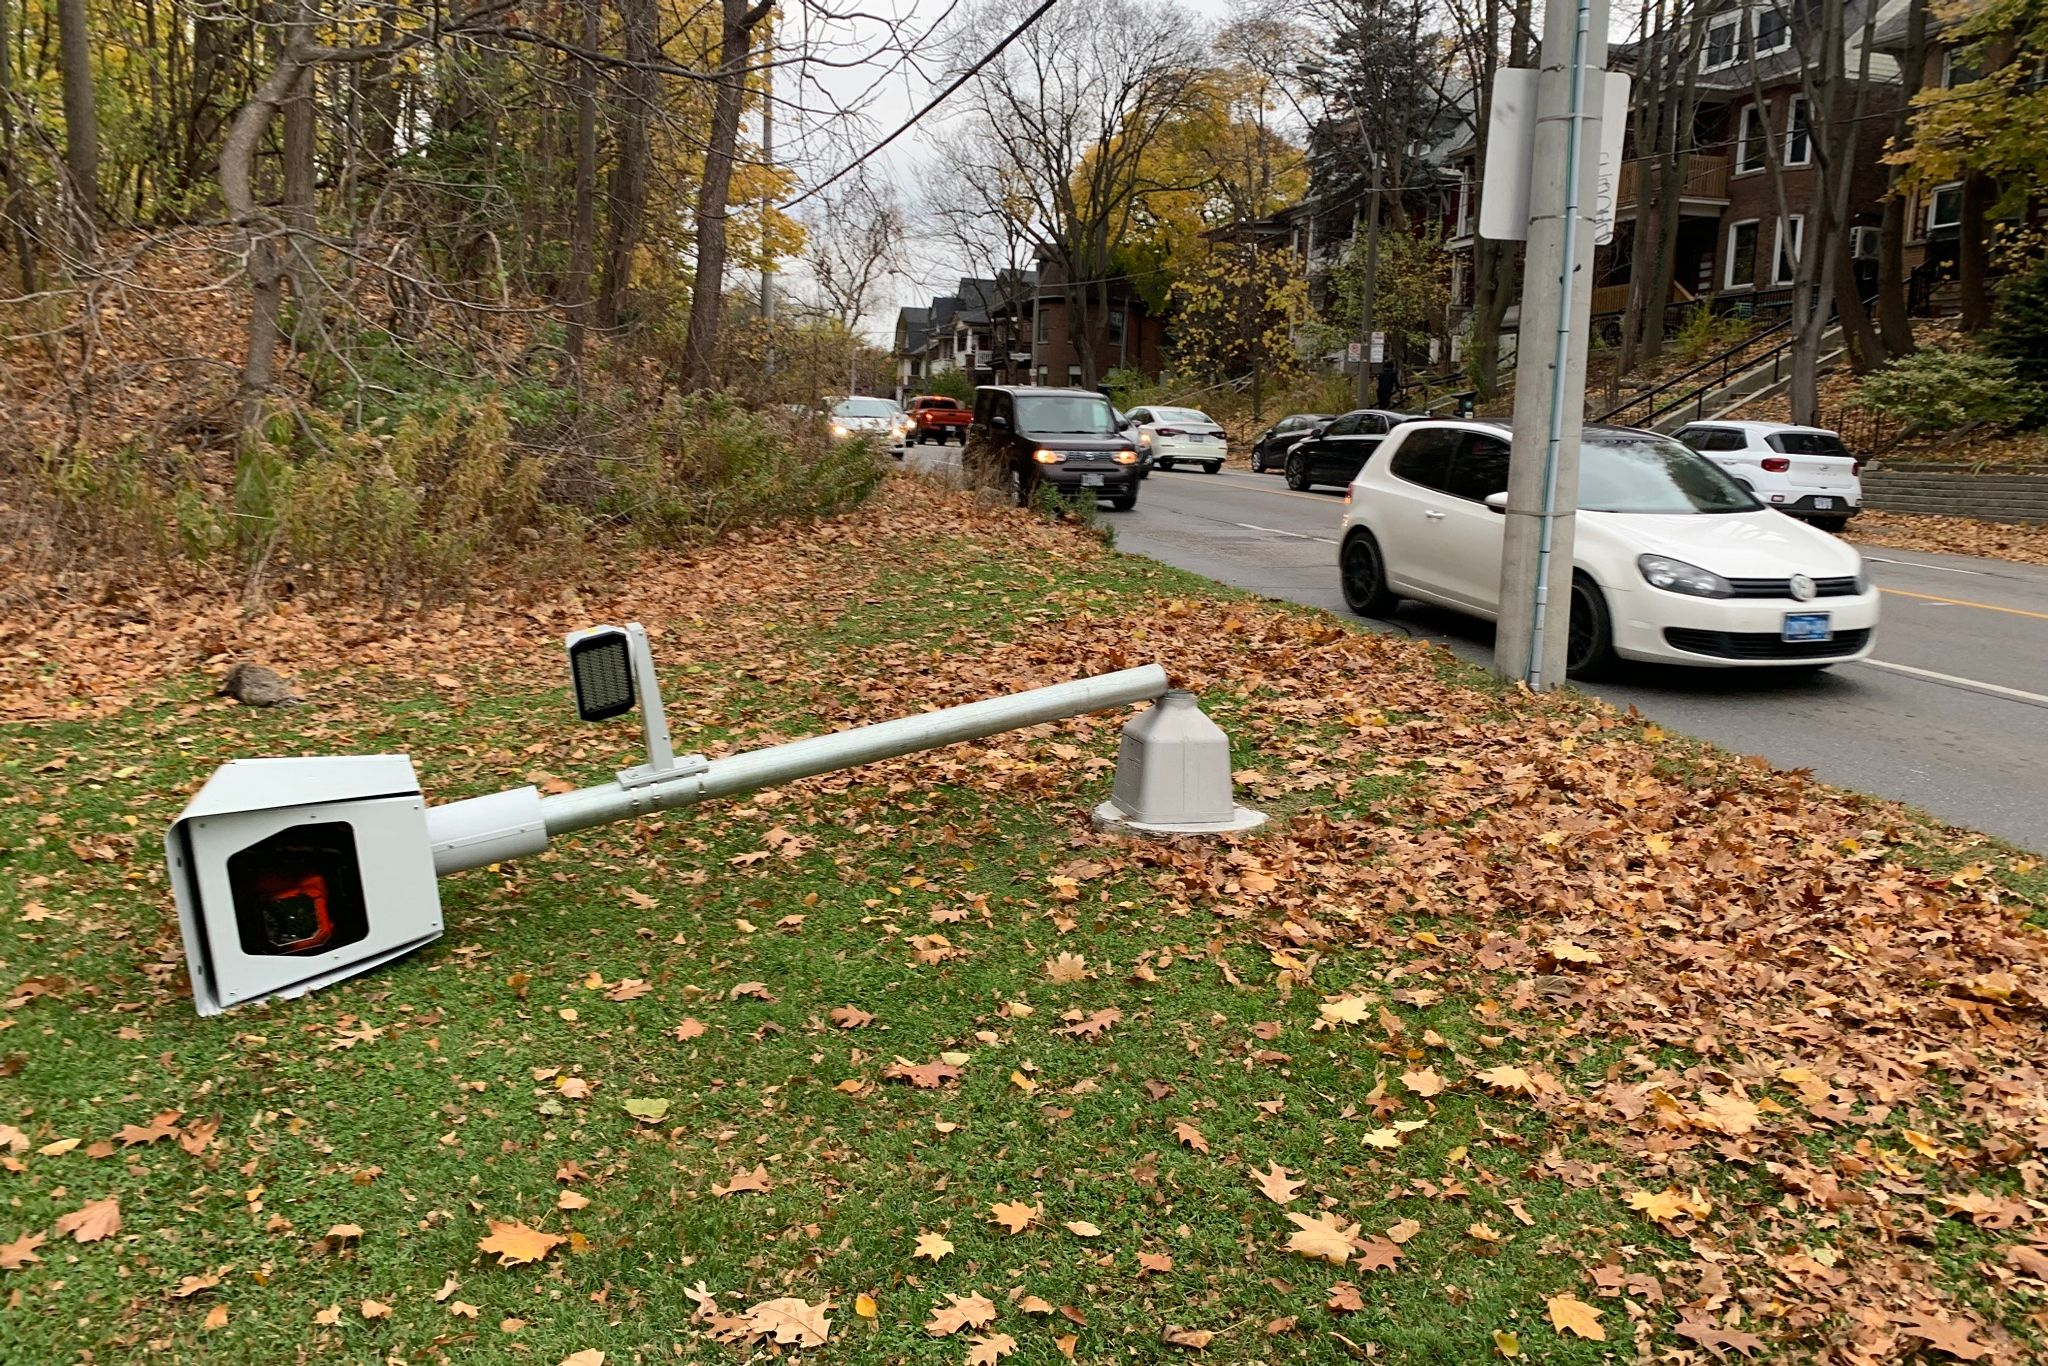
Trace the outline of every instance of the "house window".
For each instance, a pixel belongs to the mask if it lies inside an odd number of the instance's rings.
[[[1050,314],[1041,306],[1036,310],[1035,321],[1035,340],[1037,344],[1046,344],[1050,339]]]
[[[1802,96],[1795,96],[1789,103],[1788,122],[1783,163],[1788,166],[1802,166],[1811,162],[1811,136],[1808,101]]]
[[[1791,18],[1789,13],[1767,3],[1765,7],[1757,11],[1754,16],[1755,52],[1758,56],[1765,56],[1786,50],[1792,46]]]
[[[1711,71],[1730,66],[1746,57],[1744,13],[1737,12],[1718,17],[1708,26],[1702,70]]]
[[[1793,280],[1803,240],[1803,215],[1794,215],[1787,219],[1781,218],[1776,225],[1775,242],[1775,255],[1773,283],[1779,285],[1789,284]]]
[[[1071,387],[1079,387],[1082,379],[1082,370],[1079,364],[1069,364],[1067,371],[1067,384]]]
[[[1124,340],[1125,328],[1125,310],[1121,307],[1114,307],[1107,314],[1107,342],[1112,346],[1121,346]]]
[[[1981,78],[1982,74],[1976,65],[1963,58],[1957,49],[1949,49],[1943,53],[1941,73],[1941,86],[1945,89],[1973,82]]]
[[[1733,290],[1753,287],[1755,282],[1759,227],[1757,219],[1733,223],[1729,230],[1724,287]]]
[[[1752,103],[1744,106],[1739,115],[1736,164],[1738,172],[1747,173],[1764,170],[1769,162],[1766,141],[1768,135],[1763,109],[1759,104]]]
[[[1927,219],[1927,228],[1930,235],[1945,229],[1957,229],[1960,225],[1962,206],[1962,187],[1960,183],[1953,183],[1935,188],[1928,198]]]

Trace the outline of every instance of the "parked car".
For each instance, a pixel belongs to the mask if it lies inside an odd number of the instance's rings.
[[[1140,455],[1135,444],[1118,429],[1115,412],[1106,396],[1091,391],[1027,386],[984,386],[978,389],[961,463],[968,471],[1006,484],[1020,506],[1029,506],[1041,484],[1063,491],[1106,498],[1116,510],[1132,510],[1138,497]]]
[[[1678,439],[1725,470],[1766,505],[1830,531],[1840,532],[1861,507],[1860,462],[1835,432],[1820,428],[1759,421],[1711,421],[1690,423],[1675,434]]]
[[[907,447],[905,437],[907,426],[902,408],[892,399],[856,396],[843,399],[833,405],[829,413],[832,435],[837,438],[846,438],[858,434],[871,434],[883,438],[892,456],[898,459],[904,458]]]
[[[1880,600],[1855,549],[1830,535],[1773,512],[1720,468],[1672,438],[1633,429],[1589,425],[1583,435],[1568,621],[1568,670],[1573,677],[1595,676],[1617,658],[1720,667],[1825,667],[1871,653]],[[1353,484],[1338,551],[1341,587],[1349,607],[1364,616],[1386,616],[1406,597],[1491,619],[1498,615],[1511,430],[1500,424],[1466,419],[1404,423],[1373,452]]]
[[[1178,464],[1199,465],[1211,474],[1219,473],[1227,455],[1227,439],[1224,429],[1200,410],[1177,407],[1142,407],[1133,410],[1129,415],[1138,428],[1140,445],[1149,450],[1152,468],[1171,471]]]
[[[923,395],[910,398],[906,407],[906,414],[911,426],[911,435],[919,444],[928,441],[943,443],[950,439],[964,440],[971,418],[971,411],[956,399],[941,395]]]
[[[1281,418],[1254,438],[1250,451],[1253,473],[1260,473],[1283,468],[1286,453],[1316,427],[1331,420],[1328,414],[1295,414]]]
[[[1318,485],[1348,486],[1373,451],[1393,427],[1410,420],[1407,414],[1375,409],[1359,409],[1340,415],[1311,432],[1288,451],[1282,466],[1288,488],[1304,492]]]

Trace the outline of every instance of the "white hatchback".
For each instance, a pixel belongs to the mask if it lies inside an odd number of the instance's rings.
[[[1821,428],[1760,421],[1704,421],[1689,424],[1675,432],[1675,438],[1713,461],[1770,507],[1832,531],[1843,530],[1861,506],[1860,463],[1835,432]]]
[[[1588,427],[1582,441],[1569,625],[1569,673],[1593,676],[1617,657],[1707,667],[1822,667],[1867,656],[1873,645],[1880,604],[1857,551],[1837,538],[1770,511],[1713,464],[1667,436],[1624,428]],[[1340,582],[1348,605],[1363,616],[1386,616],[1406,597],[1491,619],[1498,616],[1510,431],[1499,423],[1426,420],[1398,427],[1368,458],[1350,489],[1339,549]]]
[[[834,437],[843,439],[857,435],[870,435],[879,439],[895,458],[902,459],[906,455],[909,423],[904,411],[894,400],[876,397],[854,396],[835,403],[830,410],[831,433]]]

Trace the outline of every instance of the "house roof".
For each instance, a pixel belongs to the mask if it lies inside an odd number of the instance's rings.
[[[925,344],[929,329],[929,309],[920,307],[905,307],[899,309],[898,332],[898,350],[906,352],[919,351]]]

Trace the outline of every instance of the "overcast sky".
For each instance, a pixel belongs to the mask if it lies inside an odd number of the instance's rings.
[[[824,41],[834,60],[847,63],[840,67],[813,66],[801,90],[788,80],[777,90],[777,153],[797,166],[805,187],[824,178],[900,125],[945,83],[935,41],[926,60],[906,60],[890,49],[892,31],[905,37],[930,32],[972,5],[972,0],[868,0],[862,16],[836,28]],[[956,125],[968,97],[963,90],[869,162],[880,180],[895,187],[906,210],[913,210],[944,175],[944,144],[949,125]],[[863,329],[878,340],[892,335],[897,307],[922,304],[934,293],[945,291],[965,270],[965,264],[940,248],[913,243],[897,274],[883,285]],[[1176,0],[1199,23],[1216,28],[1239,7],[1240,0]],[[800,262],[784,263],[783,288],[802,296],[808,284]],[[1058,24],[1064,6],[1089,4],[1089,0],[1061,0],[1038,24]],[[991,32],[983,47],[992,45],[1003,35]],[[803,33],[791,32],[790,41],[804,42]],[[790,22],[803,22],[800,8]]]

